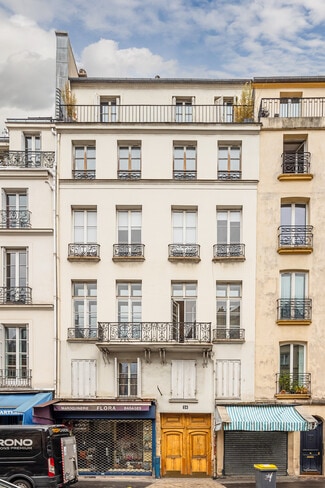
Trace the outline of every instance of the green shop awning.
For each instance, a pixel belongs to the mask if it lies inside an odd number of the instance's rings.
[[[226,406],[218,406],[216,414],[216,431],[221,422],[224,430],[249,431],[306,431],[314,429],[317,424],[317,420],[310,416],[307,418],[297,411],[295,407],[291,406],[273,405],[228,405]]]

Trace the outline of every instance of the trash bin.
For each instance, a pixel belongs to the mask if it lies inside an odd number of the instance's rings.
[[[255,472],[256,488],[276,488],[276,476],[277,466],[273,464],[254,464]]]

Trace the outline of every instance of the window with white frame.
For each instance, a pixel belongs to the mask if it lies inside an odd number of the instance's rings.
[[[196,179],[196,173],[197,175],[196,166],[196,154],[197,150],[195,144],[188,144],[174,143],[173,152],[174,152],[173,161],[173,177],[176,179]]]
[[[217,111],[217,115],[216,122],[233,122],[234,110],[234,97],[225,97],[219,96],[221,97],[215,97],[215,103]]]
[[[220,329],[224,331],[224,337],[219,338],[227,338],[240,339],[241,313],[241,283],[237,282],[223,283],[225,282],[217,282],[216,287],[216,321],[217,329]],[[220,331],[217,331],[220,336]]]
[[[24,324],[15,325],[11,324],[0,325],[1,354],[1,358],[3,358],[3,362],[0,367],[3,368],[2,380],[5,382],[2,386],[28,386],[29,376],[29,347],[28,326]],[[11,380],[15,380],[12,383]]]
[[[97,211],[93,209],[89,210],[75,209],[73,212],[73,223],[74,243],[97,243]]]
[[[115,359],[115,366],[117,374],[117,396],[122,397],[134,397],[141,396],[141,384],[140,380],[141,364],[139,357],[137,360],[119,360]]]
[[[118,112],[119,98],[115,97],[101,97],[100,102],[100,121],[103,122],[117,122],[118,120]]]
[[[280,239],[280,245],[299,246],[303,246],[310,242],[310,234],[307,233],[307,223],[308,207],[306,203],[291,203],[281,202],[281,216]]]
[[[4,260],[5,264],[4,273],[4,284],[6,288],[6,302],[14,302],[31,303],[31,291],[28,285],[28,253],[26,248],[22,249],[5,249],[5,253]]]
[[[289,343],[280,345],[280,375],[284,375],[286,374],[296,376],[303,375],[305,372],[305,351],[306,347],[304,344],[294,343]]]
[[[82,145],[74,144],[74,177],[84,179],[91,179],[95,178],[96,170],[96,148],[94,144],[88,144]]]
[[[302,106],[301,101],[302,93],[300,92],[293,93],[289,92],[288,93],[282,92],[280,95],[280,110],[279,117],[300,117],[301,115]]]
[[[196,339],[196,314],[197,292],[197,282],[172,282],[172,315],[173,327],[172,331],[173,339],[179,342],[184,342],[184,340]]]
[[[141,326],[140,324],[142,316],[142,286],[141,282],[118,282],[116,286],[117,288],[117,308],[119,328],[119,338],[139,339],[141,335]]]
[[[234,256],[243,255],[243,250],[240,244],[241,240],[241,209],[218,209],[217,211],[217,237],[216,256]]]
[[[197,210],[176,210],[176,209],[172,211],[173,240],[173,243],[178,244],[195,244],[197,239]]]
[[[118,150],[118,177],[121,179],[136,179],[141,177],[141,144],[139,143],[127,144],[119,143]]]
[[[74,282],[72,285],[72,292],[74,324],[74,332],[76,338],[86,338],[96,337],[97,333],[97,282]]]
[[[27,190],[5,190],[3,193],[3,209],[4,209],[1,213],[1,228],[30,228],[30,213],[28,210],[28,205]]]
[[[141,229],[142,213],[140,209],[136,210],[117,210],[118,236],[118,244],[141,244]]]
[[[234,359],[220,359],[216,361],[216,399],[227,399],[232,400],[241,398],[241,361]]]
[[[241,179],[241,144],[222,144],[220,143],[218,147],[218,179]]]
[[[197,393],[196,378],[197,374],[196,367],[196,360],[171,360],[171,398],[175,400],[195,400]]]
[[[280,319],[301,319],[305,318],[305,309],[307,305],[308,276],[308,272],[298,271],[285,271],[281,273],[281,284]]]
[[[73,359],[71,362],[71,391],[72,397],[77,398],[92,398],[96,397],[96,360],[88,359]]]
[[[193,107],[194,99],[191,97],[175,97],[174,102],[176,106],[175,111],[175,121],[180,123],[183,122],[192,122],[193,120]]]
[[[41,162],[41,138],[40,134],[24,134],[25,157],[25,165],[29,167],[40,166]]]

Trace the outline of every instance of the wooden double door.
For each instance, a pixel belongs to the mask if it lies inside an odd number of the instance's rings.
[[[162,476],[211,476],[211,416],[203,414],[161,414],[161,462]]]

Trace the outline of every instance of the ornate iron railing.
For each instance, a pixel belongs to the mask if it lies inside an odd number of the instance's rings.
[[[311,320],[312,312],[312,300],[308,298],[304,299],[277,299],[277,320]]]
[[[71,243],[69,244],[68,245],[68,257],[84,257],[86,258],[99,257],[100,251],[100,245],[96,244],[87,244],[75,243]]]
[[[85,327],[76,327],[72,328],[68,328],[68,339],[75,339],[94,340],[98,340],[98,329],[96,326],[95,328],[89,327],[91,328]]]
[[[32,371],[29,369],[21,369],[7,368],[5,369],[0,369],[0,388],[8,387],[9,388],[20,388],[31,387],[32,379]]]
[[[55,159],[55,151],[8,151],[0,153],[0,167],[8,167],[31,168],[53,168]]]
[[[276,373],[276,394],[311,394],[311,373]]]
[[[229,340],[230,341],[234,340],[234,341],[238,340],[243,341],[245,340],[245,329],[239,328],[223,328],[217,327],[217,328],[213,330],[213,342]]]
[[[236,243],[237,244],[232,243],[230,244],[215,244],[213,247],[213,254],[214,258],[224,258],[241,257],[245,257],[245,246],[244,244]]]
[[[285,152],[281,155],[282,161],[282,174],[310,174],[310,166],[311,154],[310,152],[296,153]]]
[[[180,322],[178,323],[168,322],[98,322],[98,335],[99,341],[106,342],[126,342],[165,343],[211,343],[211,322]]]
[[[31,212],[27,210],[20,210],[10,209],[8,210],[4,210],[0,211],[0,228],[5,228],[9,229],[14,228],[30,228],[31,224],[30,220]]]
[[[259,119],[267,117],[273,118],[274,117],[325,117],[325,98],[320,97],[300,98],[284,98],[262,98],[261,101],[259,111]]]
[[[178,170],[174,170],[173,173],[173,178],[176,180],[196,180],[197,178],[197,171],[195,170],[190,171]]]
[[[168,247],[169,257],[176,258],[199,258],[200,256],[200,245],[196,244],[169,244]]]
[[[240,170],[232,171],[224,171],[218,170],[218,180],[240,180],[242,177],[242,173]]]
[[[32,288],[28,287],[0,287],[0,304],[32,304]]]
[[[96,170],[75,170],[77,169],[73,170],[72,169],[72,173],[73,179],[95,179],[96,177]]]
[[[312,231],[314,226],[287,226],[283,225],[278,228],[278,247],[281,248],[285,247],[296,248],[313,248],[313,235]]]
[[[142,244],[114,244],[113,247],[113,257],[116,258],[125,257],[129,258],[140,257],[144,257],[144,245]]]
[[[116,113],[113,118],[103,117],[102,109],[101,105],[60,105],[59,116],[59,121],[74,123],[99,123],[111,125],[124,123],[141,124],[151,123],[160,124],[197,124],[238,123],[253,123],[253,113],[254,109],[253,105],[235,105],[231,106],[225,104],[215,105],[191,105],[191,113],[187,113],[186,117],[181,117],[179,111],[179,106],[173,105],[120,105],[116,106]],[[68,116],[73,112],[73,116]]]
[[[136,180],[141,179],[141,171],[139,170],[118,170],[118,171],[117,175],[118,179],[127,180]]]

